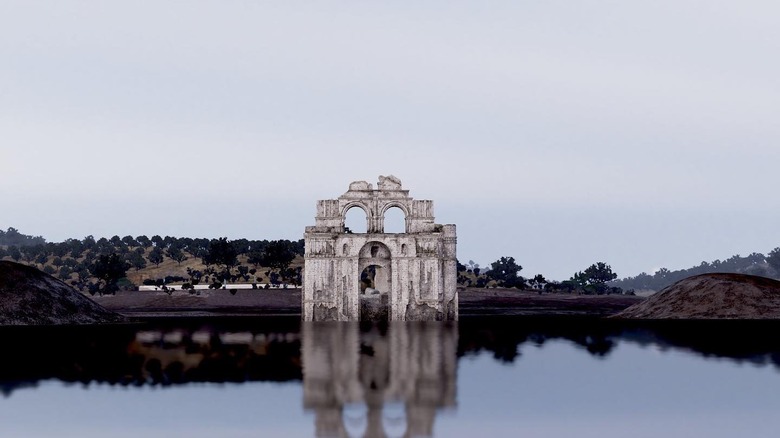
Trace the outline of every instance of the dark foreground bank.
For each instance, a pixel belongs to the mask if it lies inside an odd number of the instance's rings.
[[[7,261],[0,261],[0,325],[50,325],[73,324],[100,324],[121,323],[126,319],[118,314],[108,310],[99,305],[60,280],[42,272],[35,268],[21,264]]]

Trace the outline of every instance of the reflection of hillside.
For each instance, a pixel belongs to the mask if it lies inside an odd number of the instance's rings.
[[[346,428],[367,426],[377,412],[405,426],[418,414],[430,420],[414,419],[414,425],[432,424],[434,411],[453,404],[455,399],[455,357],[488,352],[501,361],[511,362],[519,359],[523,344],[542,345],[553,340],[567,341],[597,357],[606,357],[618,343],[625,342],[667,350],[681,350],[708,357],[720,357],[742,362],[772,364],[780,369],[780,339],[774,335],[780,323],[771,321],[669,321],[643,322],[569,318],[465,318],[456,326],[440,326],[433,324],[392,324],[386,329],[360,327],[346,324],[324,325],[316,329],[306,325],[301,328],[298,318],[274,320],[242,319],[218,322],[210,318],[208,327],[201,321],[152,326],[42,327],[0,327],[0,391],[7,396],[17,389],[35,387],[40,380],[55,379],[67,382],[100,382],[130,386],[183,384],[197,382],[292,381],[303,379],[302,358],[306,360],[306,408],[314,409],[335,403],[344,407],[328,415],[323,409],[321,420],[327,422],[327,415],[345,421]],[[420,435],[428,427],[420,426]]]
[[[302,333],[304,376],[304,408],[316,412],[316,436],[343,437],[352,436],[383,437],[389,434],[407,436],[432,436],[435,416],[438,410],[455,406],[457,327],[440,323],[392,324],[388,327],[360,327],[356,324],[311,323],[303,326]]]
[[[613,348],[620,342],[636,343],[642,346],[654,346],[662,350],[682,350],[707,357],[727,358],[740,362],[747,361],[759,364],[773,364],[780,369],[780,340],[774,334],[780,326],[780,321],[695,321],[673,320],[641,321],[622,321],[585,318],[480,318],[461,322],[458,355],[476,354],[482,351],[492,352],[495,358],[507,362],[513,362],[520,355],[519,347],[526,343],[541,345],[552,340],[562,340],[571,342],[595,356],[601,357],[608,356]]]
[[[0,330],[2,342],[3,360],[0,370],[0,386],[5,394],[38,381],[52,378],[67,382],[95,382],[133,386],[180,384],[190,382],[284,381],[301,379],[299,335],[296,330],[285,332],[264,328],[250,327],[228,330],[194,327],[182,327],[150,329],[124,326],[120,327],[37,328],[29,327]]]
[[[255,333],[251,331],[233,332],[214,332],[203,330],[191,332],[177,330],[170,332],[139,332],[134,340],[127,346],[128,358],[139,365],[134,376],[136,382],[156,384],[165,384],[199,382],[287,381],[301,379],[299,360],[300,344],[298,333]]]

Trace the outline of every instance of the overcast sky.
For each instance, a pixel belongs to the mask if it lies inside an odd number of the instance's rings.
[[[460,259],[486,264],[508,254],[524,266],[523,274],[563,279],[597,261],[607,261],[621,277],[663,267],[677,269],[736,254],[767,252],[780,244],[780,142],[780,5],[772,1],[670,1],[320,2],[194,1],[183,2],[25,1],[1,0],[0,9],[0,225],[57,241],[72,237],[153,234],[195,237],[301,238],[306,225],[313,225],[316,200],[340,196],[352,180],[376,181],[378,175],[396,174],[416,199],[434,199],[437,222],[458,224]]]

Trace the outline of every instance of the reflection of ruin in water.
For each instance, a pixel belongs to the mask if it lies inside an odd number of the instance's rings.
[[[437,330],[435,323],[392,323],[387,334],[369,332],[361,334],[358,327],[320,322],[315,333],[297,318],[229,320],[209,320],[208,324],[196,321],[186,325],[182,319],[170,324],[151,324],[143,326],[0,327],[0,336],[3,360],[0,370],[0,395],[9,396],[17,390],[35,387],[40,380],[56,379],[64,382],[105,383],[136,387],[152,385],[166,387],[198,382],[298,381],[302,379],[301,353],[326,365],[342,357],[352,357],[341,362],[350,369],[330,371],[306,367],[311,376],[366,374],[372,363],[382,368],[381,351],[389,351],[388,378],[395,381],[403,357],[407,368],[413,369],[412,364],[441,363],[430,367],[443,376],[454,386],[455,357],[486,354],[508,363],[522,360],[522,347],[530,345],[542,347],[551,341],[565,341],[597,357],[608,357],[615,346],[624,343],[655,347],[660,351],[684,352],[706,358],[723,358],[739,363],[770,365],[780,371],[780,339],[775,334],[778,328],[778,321],[627,321],[561,318],[491,317],[462,319],[456,329],[445,325]],[[444,383],[429,385],[425,379],[406,377],[406,382],[419,381],[418,392]],[[341,396],[347,411],[359,403]],[[401,409],[399,396],[396,402],[383,405]],[[380,369],[370,375],[385,375]],[[373,342],[374,337],[381,337],[381,343]],[[411,345],[399,349],[393,345]],[[355,417],[351,411],[344,416]],[[363,382],[353,377],[352,382]]]
[[[349,436],[386,437],[390,431],[394,436],[432,436],[436,412],[443,408],[454,408],[456,404],[457,326],[443,323],[392,324],[387,327],[373,326],[362,330],[358,324],[320,323],[307,323],[302,326],[302,345],[304,388],[304,409],[316,411],[316,436],[345,437]]]

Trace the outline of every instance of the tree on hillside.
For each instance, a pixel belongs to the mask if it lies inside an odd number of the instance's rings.
[[[159,247],[153,247],[148,256],[148,260],[156,266],[160,266],[158,265],[163,262],[164,258],[163,250]]]
[[[32,264],[35,257],[35,252],[31,251],[29,247],[28,247],[23,251],[22,252],[22,259],[28,264]]]
[[[100,254],[107,255],[114,252],[114,246],[109,240],[104,237],[102,237],[96,241],[96,246],[97,250]]]
[[[89,252],[84,253],[82,263],[90,264],[94,262],[98,255],[95,251],[89,251]],[[104,254],[102,255],[106,255],[108,254]]]
[[[280,273],[288,268],[290,264],[294,259],[296,254],[291,242],[284,240],[270,241],[264,249],[260,264],[265,267],[269,268],[273,271]]]
[[[142,247],[147,248],[153,245],[151,241],[148,237],[144,235],[141,235],[136,238],[136,240]]]
[[[60,258],[66,256],[70,250],[67,244],[63,242],[64,243],[47,243],[47,247],[49,251],[52,255]]]
[[[183,261],[187,260],[187,257],[178,245],[171,245],[166,251],[167,256],[175,261],[179,264]]]
[[[87,288],[90,279],[92,275],[90,271],[88,266],[83,263],[79,263],[74,267],[73,272],[76,274],[77,278],[70,283],[82,291]],[[94,289],[90,292],[96,292]]]
[[[597,262],[596,264],[592,265],[585,270],[584,273],[587,277],[588,282],[591,284],[602,284],[617,278],[617,274],[613,272],[611,267],[603,262]]]
[[[114,253],[109,255],[101,255],[89,269],[92,276],[98,279],[98,287],[96,291],[101,294],[114,293],[118,290],[117,283],[120,279],[125,277],[129,266],[118,254]]]
[[[96,244],[95,238],[91,235],[89,235],[83,238],[82,241],[82,247],[86,250],[92,250],[95,248]]]
[[[223,237],[224,238],[215,239],[210,242],[207,254],[203,257],[204,262],[207,266],[212,265],[222,266],[229,274],[231,268],[238,263],[236,250],[227,238]]]
[[[48,255],[44,252],[40,253],[38,253],[35,258],[35,262],[40,265],[45,265],[48,261]]]
[[[610,292],[610,288],[605,284],[617,278],[617,274],[613,272],[610,266],[603,262],[598,262],[589,267],[584,271],[575,273],[571,280],[580,286],[584,292],[589,293],[603,294]]]
[[[127,257],[127,262],[137,271],[146,267],[147,265],[146,260],[144,257],[144,252],[143,248],[137,248],[136,250],[128,253],[126,257]]]
[[[769,252],[766,257],[766,262],[775,270],[777,274],[780,274],[780,247],[776,247],[776,248]]]
[[[524,279],[518,275],[522,268],[522,266],[518,265],[513,257],[502,257],[491,264],[491,269],[485,274],[488,278],[497,282],[498,286],[505,287],[522,287],[524,284]]]
[[[163,245],[161,245],[165,248],[169,248],[178,244],[178,240],[176,237],[172,236],[168,236],[166,235],[163,239]]]
[[[248,253],[251,249],[251,245],[250,241],[244,238],[239,238],[241,239],[232,240],[231,243],[238,254],[244,254]]]
[[[66,245],[69,254],[71,258],[78,258],[82,255],[85,250],[85,246],[84,246],[83,242],[77,239],[68,239],[63,243]]]
[[[66,280],[70,278],[71,270],[70,268],[66,266],[61,266],[58,272],[58,277],[62,280]]]
[[[260,266],[263,261],[264,253],[263,249],[252,249],[248,254],[247,262],[251,264],[256,268]]]
[[[203,238],[190,239],[192,240],[187,244],[187,250],[194,258],[199,258],[205,262],[205,258],[208,253],[208,248],[210,244],[210,240]]]

